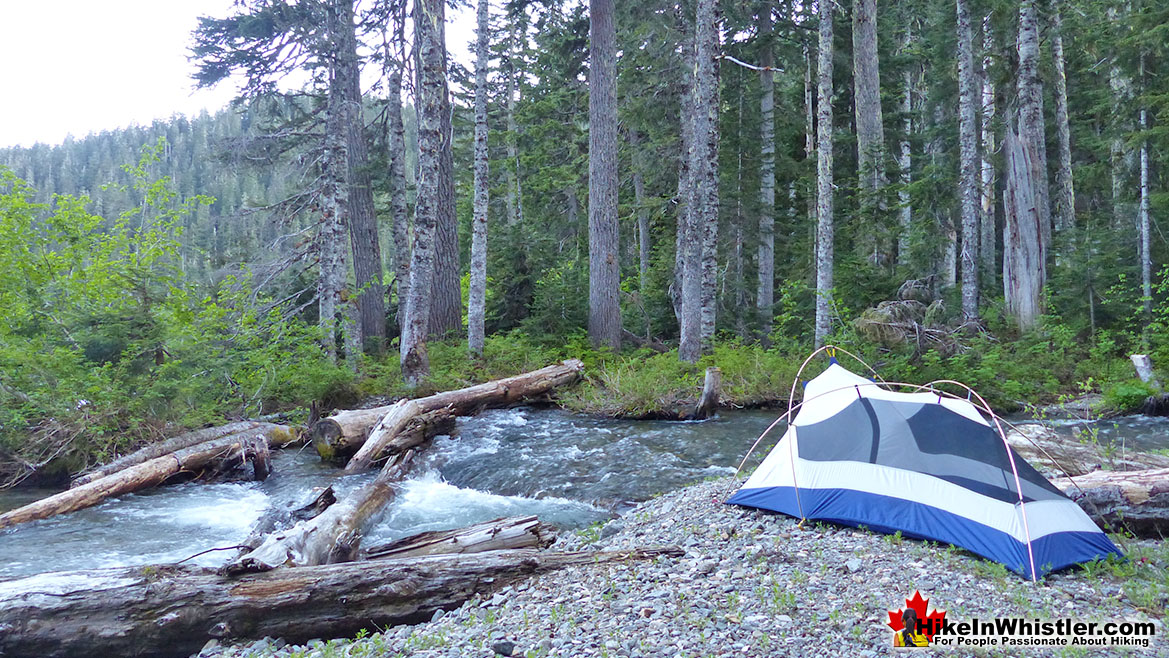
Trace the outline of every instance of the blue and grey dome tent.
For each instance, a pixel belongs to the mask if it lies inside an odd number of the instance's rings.
[[[823,520],[885,533],[949,543],[999,563],[1033,580],[1053,570],[1122,553],[1079,507],[1009,447],[993,414],[989,421],[973,402],[933,390],[909,393],[895,392],[844,369],[834,358],[826,370],[806,384],[803,401],[782,438],[747,481],[726,503],[772,510],[803,519]]]

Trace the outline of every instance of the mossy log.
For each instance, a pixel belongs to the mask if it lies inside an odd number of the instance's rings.
[[[372,431],[392,411],[397,407],[397,414],[378,436],[379,441],[388,443],[397,435],[409,431],[409,421],[413,417],[441,409],[448,409],[452,415],[467,415],[484,408],[515,404],[525,399],[546,394],[556,388],[576,381],[584,368],[579,360],[571,359],[558,364],[516,376],[417,399],[376,408],[341,411],[314,424],[310,431],[310,435],[318,452],[324,459],[335,460],[352,455],[362,447]],[[373,445],[353,464],[352,469],[366,468],[376,460],[383,449]]]
[[[281,446],[296,440],[296,433],[289,426],[257,421],[242,421],[216,427],[202,429],[186,433],[146,447],[80,475],[73,480],[71,487],[78,487],[125,469],[165,455],[209,441],[230,436],[246,434],[266,436],[270,446]]]
[[[1106,529],[1115,532],[1126,530],[1138,536],[1162,538],[1169,533],[1169,468],[1130,471],[1096,471],[1071,478],[1056,478],[1051,481],[1075,501],[1099,524]]]
[[[268,635],[300,643],[310,639],[350,636],[362,630],[429,619],[437,609],[451,610],[477,594],[484,594],[539,573],[573,565],[585,565],[680,556],[680,549],[666,548],[608,552],[542,553],[534,549],[372,560],[322,566],[285,569],[233,578],[207,568],[162,566],[54,573],[0,582],[0,655],[80,658],[118,656],[181,658],[197,652],[211,638],[257,639]]]
[[[0,515],[0,529],[30,521],[39,520],[93,506],[108,498],[159,485],[173,477],[188,474],[197,474],[208,469],[227,470],[249,461],[256,465],[255,472],[259,479],[267,476],[267,444],[264,436],[245,433],[212,440],[134,465],[107,476],[34,502]]]

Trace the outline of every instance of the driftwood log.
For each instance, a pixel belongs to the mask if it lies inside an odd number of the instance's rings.
[[[1075,501],[1099,524],[1111,531],[1127,530],[1138,536],[1162,538],[1169,533],[1169,468],[1133,471],[1096,471],[1073,478],[1058,478],[1051,481]]]
[[[1055,433],[1051,428],[1039,424],[1027,423],[1016,426],[1015,430],[1008,431],[1007,439],[1013,449],[1047,477],[1052,478],[1070,476],[1074,477],[1102,469],[1113,471],[1125,471],[1155,468],[1169,468],[1169,456],[1127,450],[1106,454],[1098,444],[1071,441]]]
[[[30,521],[39,520],[93,506],[108,498],[159,485],[173,477],[189,474],[197,474],[208,469],[221,469],[233,468],[249,460],[255,465],[255,474],[261,479],[267,475],[267,439],[262,435],[243,433],[212,440],[140,463],[104,477],[34,502],[0,515],[0,529]],[[291,432],[283,431],[284,436],[291,436]]]
[[[546,553],[528,549],[453,555],[382,559],[314,567],[283,569],[233,579],[206,568],[161,566],[52,573],[0,583],[0,656],[81,657],[94,656],[186,657],[198,651],[210,639],[280,637],[292,642],[353,635],[360,630],[428,619],[437,609],[451,610],[475,595],[485,593],[539,573],[573,565],[585,565],[680,556],[682,550],[667,548],[614,552]]]
[[[314,424],[309,433],[318,452],[324,459],[335,460],[351,455],[361,448],[375,426],[382,422],[394,408],[399,408],[395,418],[390,419],[394,426],[387,426],[380,434],[381,440],[388,442],[394,438],[393,427],[398,427],[400,433],[406,425],[398,425],[399,419],[408,422],[412,416],[405,413],[401,407],[408,406],[414,417],[440,409],[448,409],[452,415],[467,415],[485,407],[510,405],[527,398],[543,395],[555,388],[577,381],[583,369],[583,364],[578,360],[572,359],[531,372],[453,391],[444,392],[410,401],[371,409],[341,411]],[[365,468],[377,458],[381,450],[370,448],[353,468]]]
[[[536,516],[497,519],[455,530],[425,532],[374,547],[363,550],[361,554],[363,559],[395,558],[442,554],[471,553],[498,550],[525,548],[545,548],[555,541],[556,533],[554,526],[539,522]]]
[[[289,426],[257,421],[242,421],[221,426],[196,430],[150,445],[107,464],[93,469],[76,477],[70,487],[78,487],[125,469],[165,455],[209,441],[234,435],[262,435],[267,437],[270,445],[284,445],[294,440],[294,434]]]
[[[267,535],[256,548],[238,557],[225,567],[226,572],[234,574],[267,571],[283,566],[297,567],[340,563],[354,560],[365,532],[381,511],[397,495],[397,485],[412,469],[415,455],[424,445],[401,452],[389,461],[373,481],[359,488],[331,505],[317,516],[298,523],[292,528]]]

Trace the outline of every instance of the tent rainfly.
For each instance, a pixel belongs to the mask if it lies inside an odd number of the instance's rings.
[[[1080,508],[1009,447],[1001,433],[971,402],[934,392],[893,392],[843,368],[833,358],[829,368],[806,384],[803,404],[785,434],[753,474],[726,503],[772,510],[803,519],[823,520],[885,533],[949,543],[999,563],[1030,580],[1075,564],[1123,554]]]

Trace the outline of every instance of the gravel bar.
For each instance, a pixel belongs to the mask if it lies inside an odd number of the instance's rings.
[[[610,549],[675,545],[687,551],[683,558],[631,563],[569,567],[470,601],[423,624],[397,627],[355,638],[311,641],[306,646],[289,646],[277,638],[237,645],[211,643],[198,655],[208,657],[266,656],[316,658],[379,656],[433,658],[509,656],[638,658],[816,656],[872,657],[907,654],[893,648],[888,611],[900,609],[915,590],[957,620],[1020,616],[1028,618],[1152,622],[1157,632],[1148,647],[971,649],[928,648],[923,654],[945,653],[955,656],[1169,656],[1164,626],[1169,585],[1169,553],[1161,541],[1124,540],[1130,563],[1064,571],[1035,584],[960,549],[839,526],[799,522],[791,518],[722,504],[735,484],[727,477],[693,485],[650,500],[603,526],[565,534],[551,550]]]

